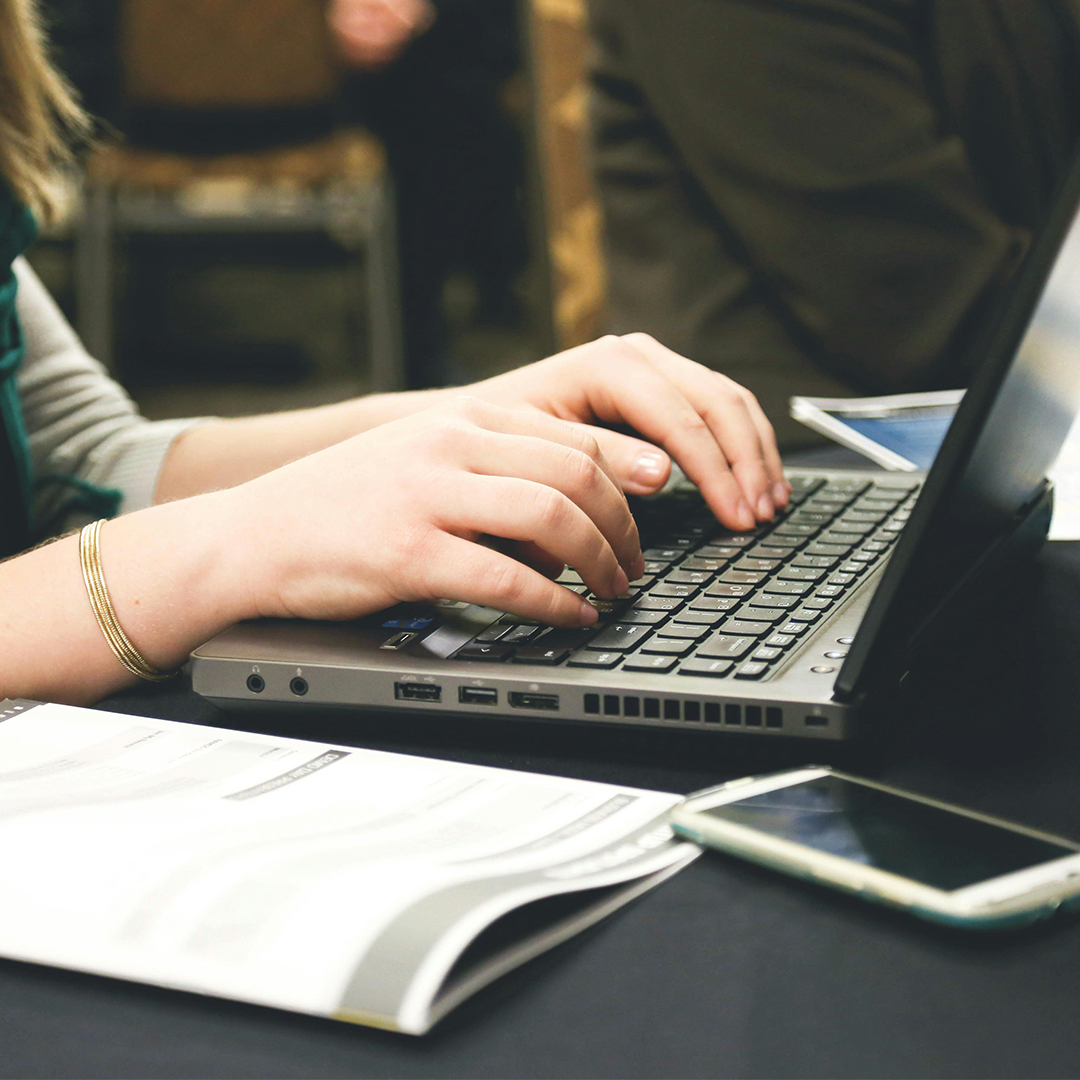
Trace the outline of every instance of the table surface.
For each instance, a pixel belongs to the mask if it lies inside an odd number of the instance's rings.
[[[1080,1074],[1080,918],[1061,917],[1026,931],[988,935],[946,929],[711,853],[607,922],[488,987],[422,1039],[20,963],[0,960],[0,1076],[382,1077],[1073,1076]],[[139,690],[102,703],[114,710],[683,792],[747,773],[822,760],[911,789],[1080,839],[1080,646],[1080,542],[1046,546],[1030,572],[1002,591],[998,611],[955,636],[939,669],[875,717],[876,736],[860,746],[831,749],[722,735],[513,722],[461,721],[310,710],[239,715],[223,713],[180,686]]]

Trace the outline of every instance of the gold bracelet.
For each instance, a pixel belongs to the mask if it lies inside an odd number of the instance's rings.
[[[98,520],[84,527],[80,533],[80,559],[83,578],[93,613],[106,641],[119,662],[131,673],[142,679],[153,682],[162,682],[175,676],[178,672],[162,672],[150,666],[130,642],[119,623],[106,584],[101,560],[100,539],[102,520]]]

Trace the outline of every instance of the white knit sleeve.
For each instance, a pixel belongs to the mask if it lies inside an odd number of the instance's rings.
[[[121,513],[150,506],[166,454],[177,436],[202,420],[149,421],[140,416],[129,396],[88,353],[26,260],[21,257],[13,264],[18,281],[17,310],[26,347],[17,383],[29,440],[35,478],[59,475],[122,491]],[[38,522],[50,520],[64,500],[64,489],[49,484],[40,491],[35,507]]]

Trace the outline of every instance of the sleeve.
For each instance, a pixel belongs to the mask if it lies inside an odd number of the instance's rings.
[[[63,485],[39,483],[45,477],[60,477],[96,487],[116,489],[121,493],[120,512],[130,512],[152,504],[158,477],[170,446],[178,436],[204,420],[192,419],[153,422],[141,417],[129,396],[88,353],[24,257],[13,263],[18,282],[17,311],[24,339],[25,353],[17,381],[30,447],[34,476],[39,486],[34,509],[38,522],[55,521],[66,498]]]

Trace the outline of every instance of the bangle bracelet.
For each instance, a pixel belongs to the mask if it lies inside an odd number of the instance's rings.
[[[98,520],[81,529],[79,548],[82,573],[91,607],[98,625],[110,648],[121,664],[131,673],[142,679],[153,682],[162,682],[175,676],[178,672],[162,672],[150,666],[130,642],[119,623],[106,584],[102,564],[100,546],[100,533],[103,522]]]

